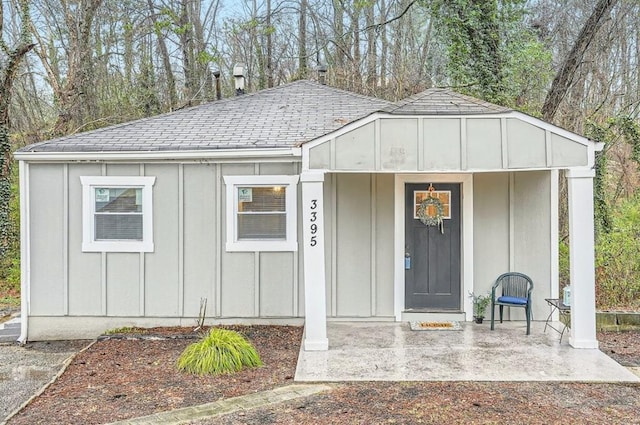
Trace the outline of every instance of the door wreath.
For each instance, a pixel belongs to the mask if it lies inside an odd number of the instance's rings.
[[[428,226],[439,226],[442,234],[444,232],[443,221],[444,211],[444,207],[442,203],[439,198],[429,195],[420,203],[417,213],[418,217],[422,223]],[[431,206],[435,207],[435,215],[429,215],[429,207]],[[430,192],[432,190],[430,186]]]

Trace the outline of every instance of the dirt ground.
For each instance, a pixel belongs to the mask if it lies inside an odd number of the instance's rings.
[[[143,334],[147,339],[128,339],[117,336],[112,339],[99,341],[77,355],[63,375],[43,393],[11,420],[8,424],[100,424],[264,390],[292,383],[302,332],[302,327],[270,326],[231,327],[240,331],[254,343],[264,362],[264,367],[221,377],[200,377],[178,372],[175,368],[175,361],[184,348],[194,340],[189,329],[167,328],[148,330]],[[401,383],[365,382],[361,383],[334,383],[331,391],[304,399],[237,413],[196,423],[201,424],[368,424],[372,423],[407,424],[486,424],[490,423],[567,424],[640,424],[640,385],[630,384],[451,382],[407,382]],[[602,350],[624,366],[640,366],[640,332],[598,334]],[[153,335],[162,335],[171,339],[148,339]]]

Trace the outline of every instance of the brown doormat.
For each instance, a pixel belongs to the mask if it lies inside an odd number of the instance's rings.
[[[420,331],[439,330],[437,331],[446,330],[462,330],[461,324],[457,321],[411,321],[410,326],[411,330]]]

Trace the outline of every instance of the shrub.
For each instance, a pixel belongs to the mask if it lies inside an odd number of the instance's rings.
[[[625,201],[613,211],[611,232],[600,232],[596,245],[596,299],[598,307],[602,309],[632,309],[640,307],[640,197],[636,197]]]
[[[178,369],[191,373],[202,375],[208,374],[217,375],[237,372],[246,367],[257,367],[263,364],[253,345],[237,332],[230,330],[218,328],[214,328],[199,341],[188,346],[183,352],[177,362]]]

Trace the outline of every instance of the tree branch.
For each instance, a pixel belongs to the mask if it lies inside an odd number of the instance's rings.
[[[576,72],[580,65],[586,51],[590,45],[604,21],[604,17],[609,14],[611,10],[619,0],[599,0],[594,9],[581,30],[572,48],[555,77],[553,81],[542,108],[542,115],[545,120],[550,121],[553,119],[562,101],[573,83]]]

